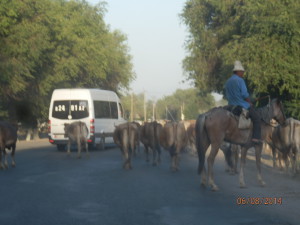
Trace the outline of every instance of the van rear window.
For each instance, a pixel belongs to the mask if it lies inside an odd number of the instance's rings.
[[[84,100],[72,100],[68,101],[64,100],[65,101],[54,101],[53,105],[52,116],[53,117],[59,119],[80,119],[85,118],[89,116],[88,105],[88,101]]]
[[[94,101],[95,118],[102,118],[117,119],[118,117],[118,111],[117,104],[116,102],[102,101]]]

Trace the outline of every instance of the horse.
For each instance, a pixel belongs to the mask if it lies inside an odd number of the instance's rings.
[[[263,180],[261,174],[261,161],[262,143],[255,143],[251,142],[253,125],[251,124],[249,129],[238,129],[238,117],[234,116],[231,112],[221,107],[214,108],[207,112],[198,116],[196,123],[196,144],[199,162],[198,168],[198,172],[201,176],[201,185],[205,186],[207,185],[205,165],[204,167],[205,159],[205,154],[210,144],[211,146],[211,150],[207,159],[208,169],[207,173],[208,177],[208,184],[211,188],[212,191],[219,191],[219,187],[215,184],[213,176],[213,168],[214,160],[223,141],[225,141],[233,144],[237,144],[241,146],[241,159],[239,179],[240,187],[242,188],[246,187],[244,179],[244,172],[247,150],[252,147],[255,148],[257,175],[258,180],[261,186],[265,186],[266,183]],[[285,117],[281,101],[277,99],[273,99],[266,106],[256,109],[261,118],[261,127],[262,139],[265,140],[270,129],[269,123],[271,119],[275,119],[280,124],[285,124]]]

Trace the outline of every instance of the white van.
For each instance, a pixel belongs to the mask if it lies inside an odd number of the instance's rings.
[[[68,140],[65,136],[64,129],[64,123],[71,123],[75,121],[80,121],[85,122],[89,130],[88,143],[90,148],[94,148],[98,143],[102,149],[105,143],[113,143],[112,135],[116,125],[118,125],[125,122],[123,110],[120,100],[115,92],[98,89],[79,89],[76,88],[72,89],[55,89],[53,92],[50,104],[49,113],[49,142],[57,145],[58,150],[64,150]]]

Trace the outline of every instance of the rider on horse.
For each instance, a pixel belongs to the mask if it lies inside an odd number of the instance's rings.
[[[248,110],[249,110],[249,116],[251,119],[253,123],[253,127],[252,142],[257,143],[261,143],[261,134],[260,117],[253,106],[250,100],[249,94],[244,80],[243,78],[245,70],[244,69],[240,61],[235,61],[233,71],[233,75],[226,81],[225,88],[225,95],[228,101],[228,104],[231,105],[235,106],[239,106]]]

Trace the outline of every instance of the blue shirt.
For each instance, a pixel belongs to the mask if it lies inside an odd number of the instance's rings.
[[[235,74],[233,74],[227,81],[225,85],[225,94],[229,105],[237,105],[242,107],[246,109],[249,109],[250,105],[245,99],[249,97],[249,95],[244,79]]]

